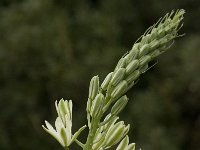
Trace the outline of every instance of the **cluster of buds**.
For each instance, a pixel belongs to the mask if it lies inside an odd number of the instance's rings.
[[[131,125],[128,125],[126,126],[123,121],[115,122],[120,118],[116,116],[114,117],[112,117],[112,119],[104,125],[99,128],[98,129],[95,135],[95,137],[93,143],[92,149],[94,150],[98,150],[105,149],[109,148],[116,144],[124,138],[127,134],[129,130],[130,126]],[[105,119],[105,121],[111,117],[111,114],[109,114]]]
[[[101,89],[108,92],[106,93],[113,99],[117,99],[120,97],[134,85],[139,76],[147,70],[149,66],[148,65],[149,62],[162,53],[165,52],[168,47],[173,43],[173,39],[179,36],[178,33],[179,29],[183,26],[179,24],[183,18],[183,14],[186,12],[183,10],[179,10],[176,12],[173,11],[169,14],[168,14],[159,21],[154,25],[147,30],[144,34],[133,46],[130,52],[120,59],[116,67],[113,72],[109,73],[101,85]]]
[[[70,99],[69,101],[61,99],[58,104],[56,100],[55,104],[58,116],[55,122],[55,130],[52,126],[48,121],[45,121],[46,127],[43,125],[42,124],[43,129],[55,138],[64,148],[68,148],[77,138],[82,131],[87,127],[85,126],[81,127],[73,136],[71,131],[72,125],[72,102]]]
[[[119,119],[118,114],[123,110],[127,103],[128,99],[125,93],[134,85],[141,74],[148,70],[149,66],[149,62],[159,55],[166,51],[168,47],[172,44],[174,39],[179,36],[178,33],[179,29],[183,26],[180,24],[183,18],[184,10],[177,10],[179,11],[169,13],[146,31],[136,42],[133,46],[129,53],[123,56],[119,61],[113,72],[109,73],[106,77],[101,85],[99,85],[99,77],[95,76],[91,79],[89,89],[89,95],[86,108],[89,131],[88,137],[86,142],[87,143],[83,144],[76,139],[82,131],[86,126],[81,127],[73,136],[71,131],[72,125],[72,102],[70,99],[69,101],[61,99],[58,103],[56,100],[55,104],[58,116],[55,122],[55,129],[45,120],[46,127],[42,126],[46,132],[47,131],[50,134],[67,150],[70,145],[75,141],[85,150],[102,150],[107,149],[120,142],[116,150],[135,150],[135,144],[133,143],[129,144],[129,138],[127,134],[129,130],[129,125],[125,125],[123,121],[116,122]],[[105,118],[101,123],[103,114],[107,111],[111,104],[113,104],[110,112]]]
[[[106,77],[101,85],[99,87],[99,79],[97,75],[91,79],[89,90],[89,96],[87,106],[87,110],[89,117],[96,118],[102,115],[113,102],[115,102],[111,109],[111,112],[107,118],[100,124],[105,126],[98,128],[97,132],[95,137],[97,142],[93,142],[93,149],[95,150],[108,148],[120,141],[126,134],[128,130],[129,126],[125,127],[124,122],[113,123],[116,119],[117,115],[123,110],[129,100],[125,94],[136,82],[140,75],[146,71],[149,67],[149,62],[159,55],[166,51],[169,46],[173,43],[174,38],[178,37],[178,31],[181,27],[180,23],[183,18],[184,10],[179,10],[176,12],[173,11],[169,14],[168,14],[147,30],[144,34],[133,46],[130,52],[121,58],[118,63],[113,72],[109,73]],[[118,149],[135,149],[133,144],[128,145],[123,143],[128,143],[128,137],[126,137],[119,146]],[[110,124],[109,129],[104,131],[106,124]],[[90,120],[89,122],[89,128],[90,126]]]

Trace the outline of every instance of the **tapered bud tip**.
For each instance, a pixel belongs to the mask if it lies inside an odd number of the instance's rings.
[[[94,76],[91,80],[90,82],[89,91],[89,98],[93,100],[97,94],[99,90],[99,77],[98,76]]]
[[[101,85],[101,88],[104,90],[106,90],[112,78],[112,76],[113,72],[112,72],[108,74]]]
[[[126,69],[125,68],[121,68],[117,70],[114,74],[110,82],[111,85],[116,86],[123,78],[125,74]]]
[[[120,82],[114,89],[111,94],[111,97],[114,98],[120,97],[127,89],[128,85],[126,81],[124,80]]]
[[[124,57],[120,59],[116,67],[115,66],[115,71],[121,68],[124,68],[126,65],[126,57]]]
[[[129,64],[126,68],[126,75],[129,75],[130,74],[138,68],[139,64],[139,60],[135,59],[137,60],[134,60],[131,62]]]
[[[179,12],[179,14],[183,15],[184,14],[187,12],[183,9],[180,9]]]
[[[104,99],[104,95],[101,93],[97,94],[97,95],[92,103],[91,112],[91,116],[94,118],[99,115],[100,111],[101,113],[102,106]]]

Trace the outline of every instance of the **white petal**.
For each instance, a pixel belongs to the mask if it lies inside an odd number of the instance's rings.
[[[70,120],[71,117],[70,112],[69,103],[66,99],[65,104],[66,112],[65,117],[67,114],[67,116]]]
[[[68,140],[69,138],[70,140],[72,135],[71,132],[72,124],[71,119],[70,121],[67,117],[65,121],[66,121],[66,129],[65,127],[66,131]]]
[[[69,106],[71,121],[72,119],[72,106],[73,108],[72,100],[69,100]]]
[[[56,132],[55,130],[49,122],[45,120],[45,123],[48,130]]]
[[[56,110],[59,117],[62,117],[61,114],[58,104],[57,100],[56,99],[55,104]]]
[[[56,131],[54,130],[50,130],[44,127],[46,126],[42,125],[43,129],[53,137],[64,147],[65,146],[63,142]]]
[[[72,126],[72,122],[67,116],[66,114],[65,119],[66,128],[69,128],[71,131]]]
[[[61,117],[60,115],[61,119],[63,119],[64,122],[64,117],[66,113],[65,107],[64,104],[64,99],[63,98],[59,101],[58,106],[58,107]]]
[[[64,127],[64,125],[60,117],[57,117],[55,123],[56,131],[59,133],[62,127],[63,129]]]

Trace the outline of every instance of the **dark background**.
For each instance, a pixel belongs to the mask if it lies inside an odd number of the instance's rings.
[[[140,78],[139,83],[127,94],[130,98],[129,104],[123,112],[120,119],[131,124],[131,129],[129,133],[131,142],[137,142],[137,148],[141,147],[144,150],[200,150],[200,0],[129,0],[0,0],[0,150],[61,150],[60,145],[51,137],[42,130],[41,126],[46,119],[53,124],[56,116],[56,112],[54,106],[54,101],[63,98],[68,99],[72,99],[74,104],[73,115],[73,131],[75,131],[81,126],[86,124],[86,116],[85,109],[88,93],[89,80],[95,75],[100,75],[101,82],[108,73],[112,71],[119,58],[130,49],[137,38],[144,33],[147,28],[158,20],[162,16],[174,9],[183,8],[186,10],[184,26],[180,32],[187,35],[178,39],[168,52],[157,58],[158,64]],[[86,132],[84,132],[80,138],[84,141]],[[73,150],[81,148],[73,147]]]

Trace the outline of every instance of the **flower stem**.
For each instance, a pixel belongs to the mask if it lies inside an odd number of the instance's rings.
[[[101,116],[102,116],[102,113],[99,117],[92,119],[91,126],[91,128],[88,135],[86,143],[83,149],[84,150],[91,150],[92,148],[94,138],[96,131],[97,131]]]

